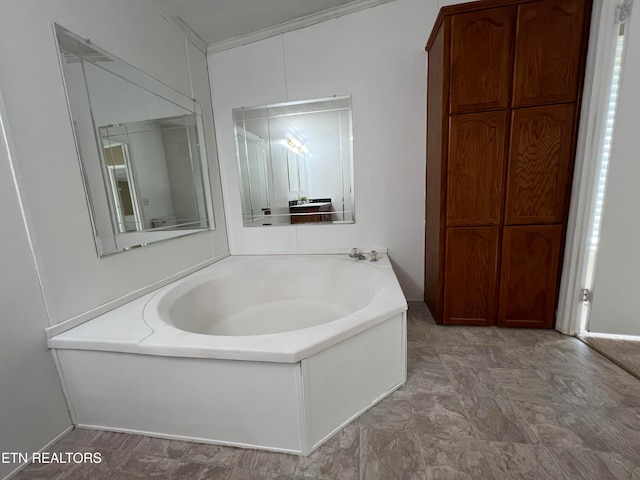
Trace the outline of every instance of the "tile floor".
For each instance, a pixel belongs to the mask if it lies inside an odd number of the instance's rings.
[[[102,452],[104,460],[101,464],[70,467],[31,465],[18,474],[17,479],[171,479],[294,480],[325,479],[329,480],[530,479],[640,479],[640,382],[575,338],[563,336],[554,331],[519,330],[478,327],[436,327],[423,303],[410,304],[408,344],[408,383],[344,429],[310,456],[306,457],[89,430],[76,429],[56,444],[52,451]]]

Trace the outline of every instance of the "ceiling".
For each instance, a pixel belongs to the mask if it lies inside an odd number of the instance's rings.
[[[321,17],[323,13],[335,16],[386,2],[391,0],[195,0],[150,0],[163,14],[178,19],[187,26],[208,45],[227,41],[233,38],[254,34],[280,25],[285,32],[288,22],[297,24],[287,29],[300,28],[301,19],[306,19],[311,24],[329,18]]]

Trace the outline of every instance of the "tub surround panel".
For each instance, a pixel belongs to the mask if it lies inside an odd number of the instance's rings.
[[[148,434],[153,436],[292,452],[301,452],[298,398],[299,364],[286,364],[259,362],[205,361],[197,359],[148,356],[95,351],[60,350],[59,355],[77,425]]]
[[[164,357],[84,350],[58,350],[60,363],[65,376],[70,406],[74,413],[74,421],[78,426],[149,435],[156,437],[244,447],[308,455],[356,417],[403,385],[406,378],[405,357],[406,315],[400,314],[361,334],[300,362],[283,363]],[[353,348],[357,348],[367,362],[352,359]],[[373,356],[371,349],[375,347],[380,347]],[[389,344],[390,337],[396,340]]]
[[[398,377],[398,372],[404,372],[403,342],[406,337],[406,318],[401,314],[358,335],[350,338],[303,361],[302,366],[303,372],[306,408],[313,413],[309,418],[308,435],[312,449],[318,446],[335,433],[337,429],[350,422],[355,412],[359,414],[368,407],[380,400],[380,392],[390,392],[405,380]]]

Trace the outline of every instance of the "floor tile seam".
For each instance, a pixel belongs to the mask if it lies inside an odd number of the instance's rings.
[[[543,445],[542,441],[539,437],[535,430],[527,419],[517,406],[515,401],[511,399],[511,398],[507,396],[516,416],[524,423],[529,430],[534,439],[538,442],[533,445]]]
[[[456,392],[456,396],[459,403],[465,416],[465,417],[471,426],[473,432],[477,439],[482,440],[483,440],[480,435],[480,433],[475,423],[471,418],[458,391],[454,389]]]
[[[505,390],[502,387],[502,385],[499,385],[499,391],[495,392],[477,393],[473,393],[463,387],[457,388],[456,385],[452,385],[457,395],[469,397],[494,398],[501,395],[506,397],[510,400],[512,400],[507,394]]]
[[[601,429],[595,430],[597,429],[592,428],[591,430],[595,433],[596,437],[605,445],[611,448],[611,450],[600,450],[588,449],[590,450],[599,452],[604,453],[618,453],[622,455],[618,450],[614,450],[614,446],[610,445],[610,443],[604,435],[605,434],[601,433]],[[616,430],[619,432],[618,428]]]
[[[257,472],[266,473],[275,475],[279,475],[290,476],[295,475],[299,462],[299,459],[296,459],[296,464],[293,473],[287,473],[279,471],[275,471],[266,469],[256,468],[251,468],[244,466],[240,465],[240,463],[238,460],[238,464],[233,468],[238,468],[246,470],[249,470]],[[270,452],[273,453],[278,453],[276,452]]]
[[[517,400],[512,402],[516,405],[514,405],[522,414],[524,418],[525,415],[517,404],[523,404],[547,406],[553,407],[554,406],[578,408],[586,407],[594,408],[589,405],[580,405],[568,403],[542,403],[528,402]],[[578,412],[578,418],[583,428],[585,428],[601,441],[606,446],[608,443],[597,430],[584,420],[584,415],[580,412]],[[599,451],[605,453],[615,453],[609,450],[603,450],[584,447],[590,450]],[[545,443],[541,439],[541,443],[552,448],[567,448],[565,447],[559,447]],[[610,407],[600,407],[597,408],[612,408]],[[615,408],[625,408],[623,407],[612,407]],[[525,420],[531,425],[525,417]],[[579,447],[571,447],[575,449]]]
[[[501,472],[497,472],[493,466],[487,454],[487,448],[490,443],[495,443],[512,444],[509,442],[498,442],[478,437],[474,438],[470,437],[465,437],[466,440],[471,440],[478,444],[479,448],[479,452],[484,460],[488,466],[493,476],[496,480],[508,480],[498,474]],[[443,435],[436,435],[424,434],[424,436],[428,436],[435,437],[441,439],[455,441],[460,439],[460,437],[454,437]],[[527,445],[532,446],[529,444],[522,444]],[[417,436],[420,438],[420,435]]]
[[[416,430],[415,418],[413,414],[413,410],[412,408],[411,417],[408,422],[409,424],[408,426],[388,425],[381,424],[371,425],[362,425],[361,428],[365,428],[370,430],[389,431],[397,431],[404,432],[412,430]]]
[[[510,343],[507,337],[503,335],[502,329],[498,328],[496,328],[496,331],[499,337],[501,337],[507,344],[511,345],[511,341]]]
[[[184,463],[180,460],[176,459],[172,459],[170,460],[175,460],[175,463],[167,477],[168,480],[171,480],[174,474],[179,467],[180,467],[181,463]]]
[[[187,453],[196,443],[192,442],[188,442],[189,444],[189,445],[185,450],[180,457],[180,461],[183,462],[187,460],[184,460],[184,458]]]
[[[523,401],[518,399],[513,398],[509,393],[509,389],[508,385],[505,385],[504,381],[501,381],[499,377],[494,374],[497,373],[492,370],[500,370],[519,371],[534,372],[540,381],[546,381],[543,377],[539,376],[538,369],[516,369],[494,368],[490,368],[490,373],[500,386],[501,390],[508,396],[511,401]],[[558,394],[553,393],[554,397]],[[553,402],[544,402],[547,403],[555,403]],[[521,390],[518,386],[517,390]],[[576,405],[575,402],[571,404]],[[531,402],[534,403],[539,403],[537,402]]]
[[[503,443],[507,443],[529,445],[541,445],[542,443],[540,439],[533,429],[530,424],[517,408],[514,401],[508,395],[504,394],[504,398],[508,401],[516,417],[520,419],[528,429],[533,439],[536,440],[536,443],[526,442],[528,443],[516,442],[501,442]],[[461,399],[459,399],[466,416],[474,430],[476,430],[476,426],[469,416]],[[478,430],[478,439],[488,442],[497,442],[499,441],[484,438]],[[474,395],[474,397],[491,398],[496,399],[501,395],[487,396]]]
[[[181,462],[188,463],[193,463],[201,465],[218,466],[224,467],[235,468],[237,465],[239,460],[234,464],[233,465],[214,462],[210,462],[194,460],[186,459],[180,459]]]
[[[499,386],[500,392],[506,395],[506,392],[505,392],[501,383],[497,377],[491,371],[491,369],[487,369],[489,375],[495,383]]]
[[[322,480],[338,480],[334,477],[330,477],[320,476],[315,475],[311,476],[306,475],[303,473],[298,473],[297,468],[296,466],[296,471],[292,474],[283,474],[271,472],[266,472],[267,473],[271,473],[277,475],[281,475],[286,476],[291,478],[300,477],[305,479]],[[359,464],[358,466],[358,477],[359,475]],[[241,467],[236,467],[239,468]]]
[[[133,453],[139,455],[149,456],[167,459],[177,460],[181,461],[183,457],[188,449],[179,457],[172,457],[165,455],[154,453],[149,453],[145,452],[137,451],[133,449],[129,450],[118,450],[108,449],[106,450],[115,451],[125,451],[131,453]]]
[[[425,475],[425,478],[427,478],[427,467],[425,458],[424,454],[424,450],[420,437],[420,435],[417,431],[415,436],[419,451],[422,464],[423,471]]]
[[[519,478],[515,478],[507,473],[508,477],[501,476],[502,472],[495,466],[493,461],[491,460],[490,453],[488,450],[489,445],[493,441],[484,439],[480,439],[479,446],[482,457],[486,463],[495,480],[520,480]]]
[[[111,450],[113,452],[121,452],[125,454],[119,460],[115,462],[115,464],[108,467],[107,472],[110,473],[114,471],[124,463],[130,456],[131,452],[127,451]]]
[[[467,422],[471,427],[475,436],[463,436],[451,437],[454,438],[467,438],[472,439],[477,438],[477,432],[476,432],[473,424],[470,420],[467,413],[464,408],[460,399],[457,395],[433,395],[431,396],[448,397],[455,397],[463,412],[464,417]],[[417,426],[417,420],[418,416],[423,417],[417,414],[417,410],[412,401],[412,396],[409,399],[414,421],[416,433],[419,437],[419,433]],[[424,457],[423,460],[424,463]],[[426,469],[425,472],[426,475]]]
[[[565,471],[559,459],[555,454],[555,452],[550,448],[556,448],[554,447],[549,447],[545,445],[543,446],[547,452],[550,456],[552,460],[556,465],[563,476],[566,480],[572,480],[572,478],[570,472]],[[589,450],[591,449],[586,449]]]

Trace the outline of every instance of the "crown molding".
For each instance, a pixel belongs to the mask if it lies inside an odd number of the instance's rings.
[[[244,45],[319,23],[383,4],[388,3],[395,0],[356,0],[347,4],[281,23],[277,25],[263,29],[244,35],[234,37],[207,45],[206,54],[212,54]]]

